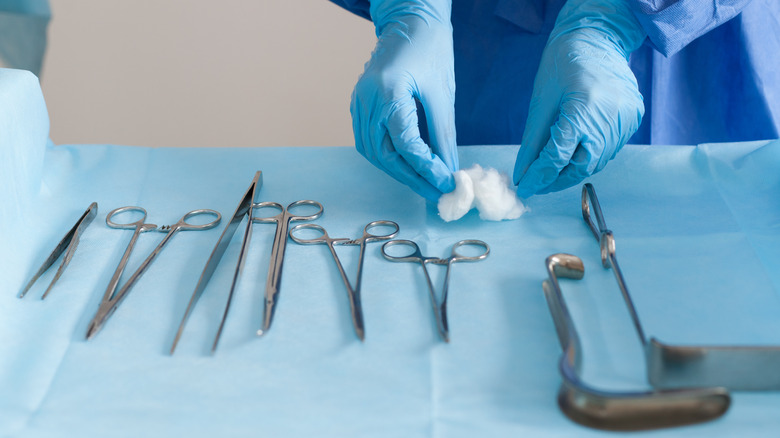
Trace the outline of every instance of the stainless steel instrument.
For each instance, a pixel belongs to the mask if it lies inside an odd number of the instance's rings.
[[[356,239],[342,238],[331,238],[323,227],[316,224],[303,224],[293,227],[289,232],[291,239],[300,244],[324,244],[328,246],[339,271],[347,291],[353,324],[356,334],[362,342],[365,337],[365,332],[361,301],[361,288],[363,264],[366,244],[371,242],[391,239],[395,237],[399,230],[398,224],[391,221],[382,220],[371,222],[365,226],[361,237]],[[354,288],[352,287],[333,245],[358,245],[360,249],[356,281]],[[304,238],[299,235],[304,230],[313,230],[321,234],[317,237],[311,238]],[[390,233],[376,234],[371,231],[381,227],[388,227],[394,229]]]
[[[663,342],[653,337],[647,337],[640,321],[615,255],[615,240],[611,231],[607,228],[595,190],[591,184],[584,184],[582,192],[582,214],[595,238],[599,241],[603,267],[612,269],[632,319],[636,332],[645,350],[649,383],[658,388],[671,388],[683,386],[722,386],[732,390],[780,390],[780,346],[736,346],[674,345]]]
[[[583,357],[580,341],[560,288],[558,278],[582,279],[584,275],[584,266],[578,257],[568,254],[556,254],[545,259],[549,279],[543,282],[543,288],[563,352],[559,361],[559,371],[563,380],[558,395],[558,404],[563,413],[572,420],[587,427],[609,430],[622,431],[664,428],[708,421],[719,417],[727,411],[730,405],[730,396],[724,388],[694,388],[629,392],[604,391],[590,386],[580,379],[580,369]]]
[[[259,192],[263,182],[261,171],[257,171],[249,187],[239,203],[230,222],[223,232],[206,264],[179,326],[170,351],[172,355],[182,335],[186,322],[220,262],[236,230],[243,219],[248,217],[238,260],[229,292],[225,309],[211,351],[215,352],[224,327],[238,279],[242,270],[254,223],[275,223],[276,228],[266,284],[262,328],[256,332],[260,335],[265,334],[270,327],[278,299],[289,225],[291,221],[312,220],[318,218],[323,212],[323,207],[319,202],[307,200],[296,201],[286,207],[274,202],[258,202]],[[308,215],[296,215],[290,212],[306,206],[313,206],[318,210]],[[271,216],[255,216],[257,210],[265,208],[279,210],[278,214]]]
[[[40,276],[50,268],[64,252],[64,255],[58,269],[49,285],[41,297],[41,299],[45,299],[72,259],[80,240],[81,235],[86,228],[93,220],[97,214],[98,204],[94,201],[81,216],[58,244],[39,269],[32,277],[17,297],[23,298]]]
[[[450,257],[446,258],[429,257],[423,256],[417,244],[409,240],[392,240],[382,245],[382,253],[385,258],[394,262],[408,262],[419,263],[423,268],[429,291],[435,319],[440,336],[445,342],[449,342],[449,333],[447,315],[447,301],[451,267],[453,263],[465,261],[470,262],[482,260],[488,256],[490,249],[486,243],[479,240],[462,240],[453,245]],[[427,268],[428,263],[439,265],[446,265],[446,270],[444,284],[442,288],[441,303],[437,299],[435,290]],[[484,251],[475,256],[467,256],[459,253],[458,249],[465,246],[481,247]],[[387,249],[393,246],[404,246],[411,250],[407,255],[391,255]]]
[[[146,223],[147,211],[140,207],[129,206],[119,208],[112,211],[106,216],[106,222],[109,227],[120,229],[133,229],[134,233],[130,241],[102,299],[96,314],[90,323],[86,335],[87,340],[93,338],[102,328],[106,322],[116,310],[135,284],[146,271],[165,246],[179,230],[190,231],[200,231],[214,228],[221,220],[221,215],[217,211],[205,209],[193,210],[186,214],[175,224],[158,227],[153,224]],[[147,257],[119,291],[116,290],[125,267],[140,233],[155,230],[166,233],[165,237]],[[118,223],[113,219],[116,215],[130,211],[140,212],[143,216],[134,222]],[[189,224],[187,220],[203,214],[215,216],[214,220],[205,224]]]

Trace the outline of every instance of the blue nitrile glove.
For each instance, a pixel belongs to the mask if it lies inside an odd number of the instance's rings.
[[[518,184],[517,193],[521,197],[561,190],[577,184],[587,177],[603,169],[638,128],[644,112],[643,99],[638,89],[636,80],[628,65],[628,55],[640,46],[646,35],[624,0],[569,0],[560,12],[541,59],[535,82],[524,134],[514,170],[514,182]]]
[[[441,194],[455,189],[452,173],[458,169],[454,114],[455,85],[450,0],[372,0],[370,10],[378,38],[377,45],[354,90],[350,107],[357,150],[373,164],[429,200],[437,200]],[[430,147],[420,138],[415,98],[419,100],[425,112],[430,143]]]

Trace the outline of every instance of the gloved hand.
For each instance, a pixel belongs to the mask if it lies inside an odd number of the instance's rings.
[[[643,101],[634,76],[628,65],[628,55],[640,46],[646,35],[624,0],[569,0],[561,11],[543,53],[535,81],[525,130],[515,166],[514,175],[518,195],[525,198],[537,193],[546,193],[570,187],[604,168],[639,127],[644,111]]]
[[[454,98],[455,94],[452,28],[450,20],[451,0],[372,0],[370,10],[378,38],[377,45],[354,90],[350,107],[357,150],[373,164],[429,200],[437,200],[442,193],[454,190],[455,185],[452,173],[458,169],[454,116]],[[415,98],[419,100],[425,112],[431,147],[421,140]]]

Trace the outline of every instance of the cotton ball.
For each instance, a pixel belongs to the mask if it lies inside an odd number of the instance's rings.
[[[480,213],[480,218],[484,220],[498,221],[508,219],[516,219],[524,213],[526,209],[517,197],[510,183],[508,175],[503,175],[494,169],[487,169],[482,172],[482,179],[474,181],[475,204]]]
[[[447,222],[459,219],[467,213],[473,208],[475,195],[473,182],[467,171],[459,170],[453,174],[456,186],[455,190],[440,197],[438,203],[438,209],[440,217]]]
[[[475,184],[483,179],[485,170],[484,172],[483,168],[478,164],[474,164],[473,166],[467,169],[461,170],[461,171],[466,173],[470,177],[471,181]]]

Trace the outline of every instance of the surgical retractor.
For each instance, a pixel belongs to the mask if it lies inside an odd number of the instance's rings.
[[[698,388],[628,392],[606,391],[591,387],[581,380],[580,373],[583,356],[579,338],[561,291],[558,278],[582,279],[584,275],[584,265],[578,257],[568,254],[554,254],[546,259],[546,266],[549,278],[543,282],[543,288],[563,352],[559,361],[559,371],[563,381],[558,394],[558,404],[563,413],[573,421],[588,427],[607,430],[621,431],[655,429],[698,423],[718,418],[726,412],[730,404],[730,396],[724,388]]]
[[[721,386],[734,390],[776,390],[780,388],[780,346],[773,345],[761,346],[710,346],[700,345],[684,346],[665,343],[653,337],[647,339],[615,255],[615,240],[611,231],[607,228],[597,196],[592,185],[588,183],[583,186],[582,195],[582,215],[595,238],[599,241],[603,267],[612,269],[630,314],[638,336],[645,350],[648,378],[651,385],[657,388],[671,388],[683,386]]]

